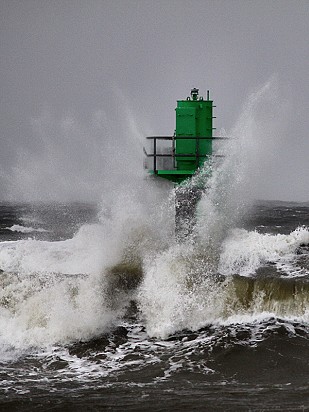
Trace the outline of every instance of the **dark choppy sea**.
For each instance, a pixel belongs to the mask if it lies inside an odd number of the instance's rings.
[[[179,244],[160,236],[148,226],[139,227],[134,219],[125,220],[109,216],[93,206],[84,204],[55,205],[0,204],[0,411],[195,411],[309,411],[309,204],[260,201],[237,229],[230,230],[220,245],[188,243]]]

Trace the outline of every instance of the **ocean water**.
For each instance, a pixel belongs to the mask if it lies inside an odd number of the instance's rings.
[[[178,242],[170,240],[168,230],[162,238],[149,232],[150,228],[126,221],[129,230],[118,254],[111,255],[118,248],[106,234],[106,224],[97,206],[84,204],[0,204],[0,211],[0,364],[0,409],[4,411],[28,411],[65,410],[69,411],[126,410],[216,410],[220,411],[309,410],[309,203],[257,202],[239,226],[230,230],[215,253],[215,246],[208,243],[202,247],[202,240]]]
[[[233,137],[213,149],[224,156],[208,160],[196,176],[180,190],[189,191],[197,187],[202,189],[193,224],[183,219],[175,235],[175,202],[179,193],[166,182],[153,179],[137,167],[142,149],[134,145],[127,126],[123,139],[112,141],[101,129],[96,141],[89,146],[85,164],[90,176],[77,174],[60,166],[64,164],[61,137],[44,139],[49,145],[38,159],[27,159],[14,169],[17,173],[9,178],[12,199],[27,199],[27,203],[0,203],[0,411],[185,411],[309,411],[309,203],[257,202],[260,186],[275,185],[267,171],[282,135],[284,112],[272,80],[249,96],[235,125],[226,135]],[[94,190],[101,200],[98,204],[78,203],[38,203],[40,199],[76,195],[75,189],[86,198]],[[92,158],[107,168],[98,176],[91,168]],[[94,155],[106,152],[104,144],[110,148],[108,163]],[[119,147],[130,150],[130,159],[126,161],[119,154]]]

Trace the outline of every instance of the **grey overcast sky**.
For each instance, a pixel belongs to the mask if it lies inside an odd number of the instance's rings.
[[[0,198],[20,199],[27,198],[52,200],[54,196],[59,199],[87,198],[92,201],[100,188],[98,181],[109,178],[100,167],[106,154],[113,143],[121,150],[121,142],[115,138],[117,133],[125,133],[126,124],[123,118],[132,116],[140,133],[172,134],[174,129],[174,110],[177,99],[185,98],[192,87],[198,87],[204,94],[209,88],[216,105],[216,127],[230,130],[236,121],[249,94],[275,75],[278,85],[278,99],[286,102],[288,109],[284,119],[274,119],[285,124],[280,130],[284,136],[277,143],[275,160],[268,167],[268,178],[258,195],[265,198],[309,201],[309,139],[308,135],[309,49],[309,1],[293,0],[56,0],[0,0],[0,67],[1,95]],[[96,120],[101,126],[96,129]]]

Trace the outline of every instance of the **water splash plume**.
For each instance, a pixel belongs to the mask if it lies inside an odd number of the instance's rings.
[[[250,96],[236,125],[227,135],[234,137],[219,148],[225,157],[221,163],[208,163],[187,187],[202,179],[204,183],[204,192],[198,206],[193,236],[182,242],[176,242],[174,235],[175,192],[169,184],[148,178],[142,170],[136,172],[136,150],[128,143],[126,157],[118,156],[117,138],[113,142],[107,132],[104,149],[98,142],[105,118],[101,113],[92,124],[93,140],[72,121],[68,119],[61,124],[61,133],[54,142],[49,133],[43,132],[46,155],[41,159],[41,151],[31,165],[29,155],[16,171],[15,189],[28,184],[29,191],[24,195],[37,200],[42,198],[49,199],[49,186],[61,197],[63,188],[70,184],[84,192],[85,199],[91,197],[92,190],[100,194],[101,210],[95,223],[82,226],[71,239],[51,242],[32,239],[0,243],[0,263],[2,286],[0,298],[1,330],[7,331],[0,339],[0,345],[5,351],[11,346],[22,348],[88,339],[109,329],[122,317],[132,298],[137,304],[140,318],[144,322],[148,335],[163,337],[183,329],[195,330],[210,324],[246,321],[263,317],[263,312],[281,316],[285,307],[287,317],[293,314],[293,306],[278,304],[278,299],[262,299],[266,287],[257,283],[255,287],[248,281],[236,279],[234,274],[253,276],[266,261],[274,259],[280,270],[295,258],[297,249],[308,241],[308,228],[303,228],[288,235],[275,237],[237,229],[258,193],[260,182],[265,180],[263,164],[270,160],[273,145],[278,144],[281,128],[269,113],[280,119],[284,108],[278,106],[276,98],[276,80],[271,80]],[[84,163],[96,168],[99,180],[90,172],[83,185],[78,174],[71,180],[80,163],[77,156],[73,164],[66,164],[56,149],[65,137],[66,156],[71,149],[72,142],[78,139],[88,161]],[[294,313],[306,319],[307,313],[300,306]],[[92,166],[92,146],[97,144],[97,156]],[[36,125],[46,131],[46,120],[40,120]],[[35,198],[36,189],[44,187],[42,193]],[[51,185],[60,175],[64,175],[57,185]],[[304,301],[301,289],[299,302]]]

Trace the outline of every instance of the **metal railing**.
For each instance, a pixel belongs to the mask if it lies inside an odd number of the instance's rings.
[[[144,154],[148,157],[153,157],[153,170],[156,175],[157,173],[157,157],[168,157],[173,159],[173,166],[176,170],[176,161],[177,157],[194,157],[196,162],[197,169],[199,165],[199,159],[208,157],[209,155],[199,154],[199,140],[231,140],[226,137],[216,137],[194,136],[150,136],[145,138],[153,141],[153,153],[147,153],[145,148],[143,148]],[[186,153],[176,154],[175,140],[181,140],[179,139],[192,140],[196,141],[195,153]],[[172,153],[157,153],[157,140],[172,140]],[[223,155],[210,155],[215,157],[224,157]]]

